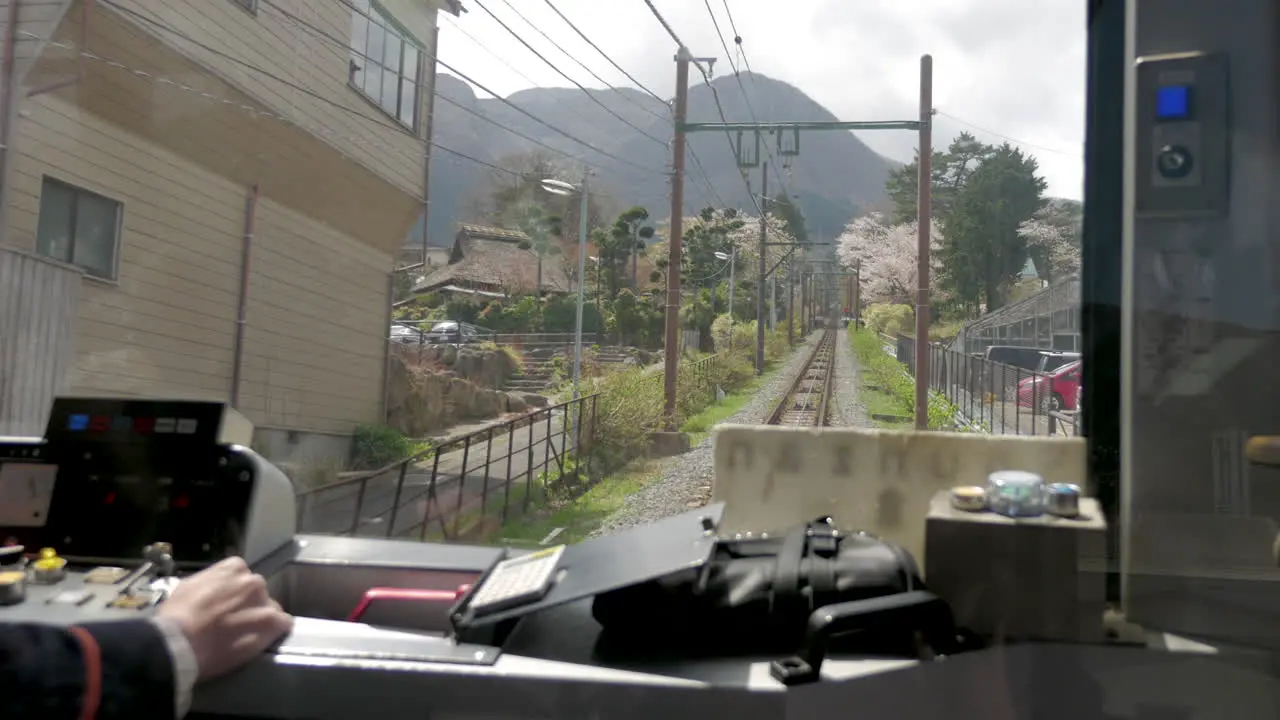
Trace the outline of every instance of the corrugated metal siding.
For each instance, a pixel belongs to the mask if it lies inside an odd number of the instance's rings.
[[[42,436],[51,404],[55,396],[69,391],[71,370],[75,359],[74,334],[82,282],[80,272],[27,254],[0,248],[0,435]]]

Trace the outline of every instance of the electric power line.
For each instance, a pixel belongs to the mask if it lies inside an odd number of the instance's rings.
[[[666,175],[666,171],[643,166],[610,153],[559,128],[516,105],[422,48],[418,50],[425,57],[441,66],[525,116],[562,136],[607,158],[647,173]],[[220,51],[201,44],[172,27],[129,9],[121,7],[111,0],[99,0],[119,10],[147,22],[208,51],[278,80],[268,72]],[[318,36],[349,49],[347,41],[336,37],[280,7],[272,0],[259,0],[259,4],[267,6]],[[336,103],[313,92],[302,89],[307,94],[331,105],[335,105],[364,118],[369,119],[367,115]],[[346,0],[338,1],[354,12],[365,14]],[[292,87],[298,86],[279,79]],[[387,127],[398,127],[383,123],[379,123]]]
[[[1011,143],[1069,157],[1078,158],[1083,158],[1083,150],[1075,152],[1044,146],[1011,137],[975,124],[940,110],[934,110],[935,114],[943,116],[979,131],[1002,139]]]
[[[454,106],[468,113],[494,125],[506,131],[538,146],[581,163],[585,164],[585,160],[579,156],[557,148],[501,123],[471,108],[443,95],[437,94],[437,97]],[[316,27],[287,11],[277,6],[270,0],[263,0],[264,4],[268,5],[294,23],[298,26],[315,34],[320,38],[328,40],[335,45],[342,48],[342,52],[337,52],[341,56],[345,56],[346,52],[349,52],[349,45],[340,38],[337,38],[321,29]],[[695,165],[698,167],[702,180],[710,196],[715,198],[719,204],[724,205],[723,200],[716,191],[713,184],[710,179],[709,175],[690,146],[690,153],[693,157]],[[477,83],[461,73],[453,69],[445,63],[441,62],[442,65],[460,75],[465,79],[471,82],[490,94],[503,103],[510,105],[510,103],[478,83]],[[457,155],[461,154],[432,142],[432,146]],[[352,6],[345,0],[340,0],[345,5],[354,12],[360,12],[358,9]],[[464,31],[464,34],[474,42],[484,47],[477,39]],[[490,51],[497,59],[510,67],[510,64],[505,62],[498,56]],[[424,50],[423,54],[434,61],[436,59]],[[496,167],[486,163],[481,163],[491,167]],[[362,114],[360,114],[356,111],[360,117],[367,117]],[[523,113],[532,117],[528,112]],[[524,78],[532,83],[528,77]],[[393,126],[386,125],[388,128]],[[472,158],[464,155],[463,157]],[[459,26],[457,29],[462,30]],[[568,136],[572,140],[572,136]]]
[[[510,0],[501,0],[516,16],[555,47],[561,54],[570,59],[608,89],[616,93],[625,101],[644,112],[662,121],[673,122],[670,117],[659,114],[639,103],[601,77],[593,70],[571,53],[567,51],[556,41],[513,6]]]
[[[651,90],[625,70],[597,45],[559,10],[550,0],[544,0],[551,9],[585,41],[631,82],[670,109],[670,103]]]
[[[699,158],[691,145],[687,145],[687,147],[690,157],[698,171],[703,182],[710,197],[715,199],[718,207],[725,207],[725,203],[714,187],[709,175],[703,166]]]
[[[470,34],[457,23],[450,19],[449,22],[450,27],[466,37],[509,69],[531,85],[536,87],[538,83],[530,78],[509,62],[501,57],[486,45]],[[441,17],[448,17],[442,14]]]
[[[668,143],[649,134],[609,108],[587,89],[551,62],[490,10],[479,0],[472,1],[530,51],[552,69],[583,92],[591,100],[609,114],[641,135],[665,147]]]
[[[437,93],[436,97],[470,114],[494,125],[514,135],[550,151],[580,163],[586,163],[583,158],[572,153],[559,149],[501,123],[473,109],[446,96]],[[276,6],[268,0],[264,0],[264,3],[280,13],[296,26],[344,48],[345,50],[330,48],[338,57],[345,57],[350,50],[346,43],[306,23],[292,14]],[[419,83],[418,87],[425,88],[425,82]],[[385,127],[397,129],[390,125]],[[359,117],[367,117],[361,113]]]
[[[404,149],[391,146],[364,136],[358,137],[336,133],[324,127],[306,127],[297,119],[245,104],[241,101],[216,96],[200,88],[185,84],[181,81],[158,75],[151,71],[134,68],[120,62],[55,39],[43,37],[26,31],[17,30],[16,34],[27,40],[44,43],[48,46],[75,52],[78,56],[107,65],[140,80],[186,92],[207,102],[239,108],[255,118],[263,118],[285,122],[299,128],[305,132],[355,146],[365,145],[388,152],[403,153]],[[522,174],[432,141],[431,147],[488,168],[517,176]],[[600,190],[592,190],[593,194],[612,198],[621,202],[635,202]],[[422,157],[429,160],[434,158],[424,153]],[[423,197],[415,194],[414,199],[421,201]]]
[[[672,28],[659,11],[651,0],[643,0],[650,10],[679,48],[686,48],[685,44],[681,41]]]

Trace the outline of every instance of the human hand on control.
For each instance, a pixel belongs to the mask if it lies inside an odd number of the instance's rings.
[[[242,558],[233,556],[179,582],[166,601],[157,608],[157,615],[175,621],[186,637],[196,658],[199,680],[207,680],[238,668],[252,660],[292,628],[292,619],[268,594],[266,580],[260,575],[253,573]]]

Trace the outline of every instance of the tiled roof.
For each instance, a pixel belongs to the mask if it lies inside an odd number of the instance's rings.
[[[472,225],[462,225],[455,241],[453,262],[426,276],[417,286],[423,290],[436,288],[448,284],[479,284],[501,287],[511,294],[531,292],[537,283],[538,256],[532,248],[522,249],[519,244],[528,237],[522,232]],[[563,267],[563,257],[549,254],[542,259],[542,290],[546,292],[568,292],[571,286]]]

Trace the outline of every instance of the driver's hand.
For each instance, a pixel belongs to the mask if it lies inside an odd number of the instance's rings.
[[[203,681],[236,669],[252,660],[292,628],[292,618],[268,595],[266,580],[260,575],[253,573],[242,558],[234,557],[222,561],[179,582],[166,601],[157,608],[157,615],[175,621],[189,642],[196,659],[199,679]]]

